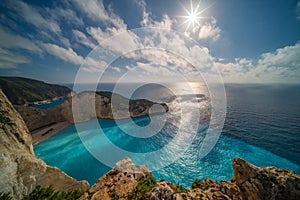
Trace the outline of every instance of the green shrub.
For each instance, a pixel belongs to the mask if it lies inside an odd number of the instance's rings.
[[[41,186],[37,186],[31,193],[25,196],[24,196],[22,200],[37,200],[41,199],[54,200],[72,200],[77,199],[85,192],[77,190],[76,190],[68,192],[58,192],[54,190],[52,186],[50,186],[46,188],[42,188]]]
[[[185,193],[188,191],[180,185],[178,184],[176,184],[174,188],[173,186],[172,188],[175,194],[176,193]]]
[[[12,196],[11,198],[10,193],[6,193],[0,192],[0,200],[12,200]]]
[[[196,188],[200,188],[202,183],[202,181],[198,179],[197,179],[195,180],[194,180],[191,186],[193,189]]]
[[[117,191],[113,190],[111,196],[111,200],[118,200],[119,198],[119,197],[116,192]]]
[[[128,200],[132,200],[147,199],[149,198],[147,193],[156,185],[156,181],[154,177],[150,176],[147,177],[143,178],[138,182],[138,183],[134,191],[129,193],[127,197]]]

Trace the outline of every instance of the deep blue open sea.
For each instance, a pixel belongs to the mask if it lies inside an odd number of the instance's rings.
[[[137,138],[126,134],[134,131],[129,119],[119,120],[120,124],[126,128],[126,132],[118,126],[114,120],[96,119],[80,124],[83,131],[77,133],[75,125],[71,125],[48,139],[34,146],[35,153],[48,164],[57,167],[78,180],[88,180],[90,184],[94,184],[100,176],[111,169],[99,161],[89,153],[80,139],[79,135],[86,136],[88,144],[97,150],[99,154],[110,155],[109,141],[120,148],[135,153],[142,153],[154,151],[162,148],[172,140],[178,131],[178,120],[175,113],[181,113],[177,99],[181,100],[180,106],[187,108],[188,113],[183,113],[184,122],[188,128],[189,119],[194,117],[187,114],[192,113],[193,103],[199,104],[200,111],[207,118],[199,121],[200,127],[187,150],[174,163],[152,172],[155,178],[166,180],[189,187],[195,178],[201,179],[208,177],[219,181],[224,180],[229,181],[233,174],[231,163],[232,158],[241,157],[258,166],[273,166],[290,169],[299,173],[300,165],[300,85],[240,85],[234,84],[226,85],[227,107],[227,113],[223,131],[212,151],[202,159],[199,158],[199,145],[205,134],[209,117],[209,99],[189,96],[190,91],[178,84],[171,88],[181,94],[171,99],[167,90],[156,85],[149,85],[139,89],[134,93],[133,98],[149,98],[156,101],[167,102],[170,111],[167,116],[168,121],[156,135],[148,138]],[[145,126],[152,121],[148,116],[133,119],[135,123],[141,127]],[[131,158],[137,164],[153,162],[150,157],[141,157],[134,154]],[[195,84],[191,86],[200,94],[209,95],[205,86],[200,84]],[[100,90],[112,90],[112,85],[108,84],[100,86]],[[166,155],[177,157],[176,151],[169,150]],[[99,123],[103,132],[100,132],[98,127],[94,126],[95,122]],[[164,159],[156,159],[155,163],[163,163]],[[124,96],[130,84],[124,86]]]

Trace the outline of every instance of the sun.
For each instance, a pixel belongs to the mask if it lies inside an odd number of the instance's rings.
[[[208,8],[201,9],[200,11],[200,0],[199,0],[197,5],[194,9],[193,2],[193,0],[190,0],[190,8],[189,10],[185,8],[181,3],[181,5],[185,11],[187,15],[185,16],[178,16],[185,19],[183,23],[183,24],[187,24],[186,28],[185,32],[186,31],[191,27],[194,32],[194,30],[195,26],[199,25],[200,27],[200,22],[199,24],[200,19],[201,19],[205,18],[200,15]]]
[[[199,13],[195,12],[191,12],[187,17],[186,23],[187,21],[188,25],[189,26],[190,26],[194,27],[196,23],[200,23],[198,21],[200,17],[199,18]]]

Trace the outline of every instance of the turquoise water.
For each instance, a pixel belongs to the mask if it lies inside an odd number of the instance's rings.
[[[152,170],[158,165],[165,162],[167,158],[178,158],[178,149],[181,149],[180,143],[185,144],[190,141],[191,145],[174,163],[152,172],[157,179],[164,179],[189,187],[193,180],[208,177],[219,181],[223,179],[229,181],[233,174],[231,162],[233,157],[240,157],[258,166],[273,166],[290,169],[299,173],[300,159],[300,152],[299,148],[300,140],[300,85],[226,85],[227,107],[226,118],[222,133],[217,143],[209,154],[200,160],[199,150],[205,134],[210,115],[208,100],[193,97],[188,89],[179,84],[173,84],[169,86],[182,95],[173,100],[169,96],[169,91],[156,85],[149,85],[139,89],[133,94],[133,98],[144,98],[160,102],[167,102],[170,109],[167,115],[167,122],[161,131],[149,138],[138,138],[125,134],[137,131],[135,126],[127,120],[118,120],[119,125],[126,129],[125,133],[113,120],[93,120],[79,125],[83,129],[78,134],[73,124],[45,141],[35,145],[35,153],[50,165],[57,166],[68,174],[79,180],[88,180],[91,185],[102,175],[111,169],[95,159],[85,147],[81,141],[79,136],[86,138],[86,145],[114,163],[124,157],[112,152],[112,143],[120,148],[137,154],[128,154],[136,164],[143,164],[147,163]],[[182,121],[186,137],[180,138],[179,145],[171,147],[159,157],[145,156],[138,156],[147,152],[159,150],[172,141],[176,135]],[[200,127],[194,138],[189,137],[191,124],[197,117],[193,116],[194,106],[198,102],[201,115]],[[142,127],[147,126],[151,121],[148,117],[134,118],[134,123]],[[208,95],[205,86],[196,84],[192,87],[200,94]],[[102,85],[101,90],[111,90],[114,85]],[[122,92],[131,87],[131,84],[125,84]],[[100,124],[103,132],[99,131],[98,123]],[[191,139],[186,142],[185,138]],[[179,114],[183,111],[183,116]]]
[[[32,105],[31,107],[43,109],[47,109],[53,107],[54,107],[61,104],[65,102],[68,98],[63,98],[61,99],[47,103],[43,104],[36,105]]]
[[[231,163],[233,157],[241,157],[258,166],[267,165],[295,170],[299,170],[299,166],[287,160],[261,148],[251,145],[239,140],[222,135],[213,149],[206,157],[200,160],[198,156],[199,142],[201,140],[203,131],[199,131],[195,139],[184,155],[172,164],[152,173],[158,179],[163,179],[189,187],[192,181],[197,178],[201,179],[207,177],[220,181],[225,180],[229,181],[233,174]],[[74,125],[70,125],[59,133],[38,144],[34,147],[36,155],[45,161],[48,165],[56,166],[71,176],[79,180],[88,180],[89,184],[94,184],[96,180],[110,169],[96,159],[88,152],[78,136]],[[173,132],[177,129],[167,123],[160,133],[146,140],[137,139],[124,133],[116,124],[113,120],[98,120],[104,133],[100,133],[96,127],[91,126],[95,120],[89,121],[80,125],[86,126],[89,131],[89,141],[92,146],[97,146],[99,153],[108,154],[106,147],[107,144],[103,143],[103,137],[109,138],[114,144],[133,152],[146,152],[155,150],[160,148],[167,143],[172,137],[166,134],[170,128]],[[148,117],[141,117],[133,120],[140,125],[146,124],[150,121]],[[132,160],[137,164],[145,163],[150,158],[132,157]],[[127,120],[120,120],[123,125],[130,122]],[[155,162],[162,162],[158,160]]]

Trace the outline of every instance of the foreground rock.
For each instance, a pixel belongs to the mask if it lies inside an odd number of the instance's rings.
[[[232,179],[240,189],[244,199],[254,200],[263,199],[279,199],[286,200],[284,199],[295,200],[300,200],[300,175],[296,174],[292,171],[284,169],[280,169],[273,167],[257,167],[239,158],[235,158],[233,161],[234,175]]]
[[[31,136],[23,120],[0,89],[0,169],[0,192],[9,192],[14,199],[20,199],[25,194],[29,193],[38,185],[46,187],[53,185],[56,190],[61,191],[68,191],[76,189],[82,190],[86,190],[89,186],[86,181],[77,181],[57,168],[48,166],[41,160],[34,156],[32,144],[31,140]]]
[[[70,123],[87,121],[94,118],[111,119],[122,119],[130,117],[137,117],[146,115],[150,113],[151,114],[167,112],[168,108],[166,104],[160,104],[144,99],[130,100],[120,95],[109,92],[81,92],[73,97],[62,104],[58,106],[52,108],[46,109],[41,109],[33,108],[26,106],[15,106],[17,110],[23,118],[30,132],[49,125],[57,123],[66,121]],[[92,102],[96,102],[94,106],[90,106]],[[74,111],[76,113],[75,120],[73,116]],[[74,108],[72,108],[72,104],[74,104]],[[112,98],[114,100],[112,103]]]
[[[291,171],[272,167],[257,167],[239,158],[233,159],[234,175],[231,182],[222,181],[219,183],[207,178],[193,185],[193,188],[184,188],[164,180],[156,182],[150,189],[143,191],[139,188],[146,188],[150,184],[139,185],[145,178],[153,176],[146,166],[134,165],[130,159],[127,158],[118,162],[112,170],[100,178],[94,186],[79,199],[83,200],[98,199],[104,200],[117,199],[123,200],[127,199],[174,200],[191,200],[195,199],[200,200],[230,199],[235,200],[286,200],[295,200],[300,199],[300,176]]]
[[[147,166],[143,165],[134,165],[129,157],[116,163],[115,167],[99,179],[91,188],[91,189],[80,198],[82,200],[94,199],[105,200],[110,200],[115,194],[120,199],[127,199],[128,193],[132,192],[137,186],[139,180],[148,176],[152,175]]]

